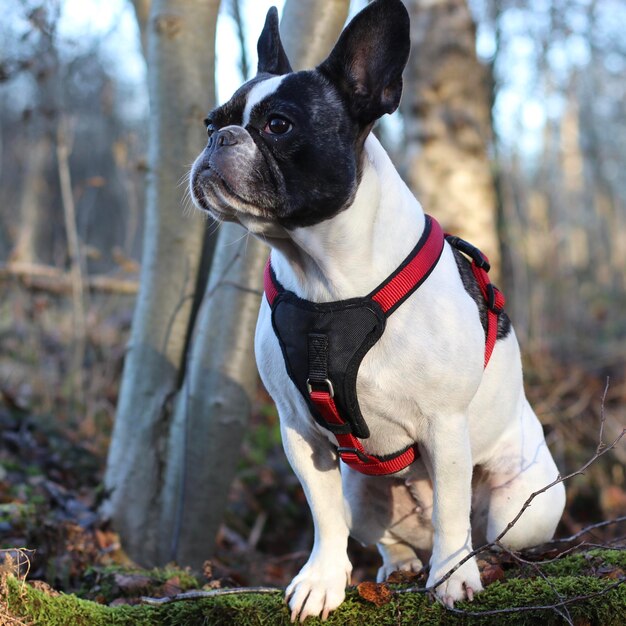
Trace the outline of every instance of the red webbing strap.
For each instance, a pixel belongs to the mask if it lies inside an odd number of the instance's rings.
[[[334,434],[339,444],[338,453],[343,462],[353,469],[367,475],[387,475],[400,471],[412,463],[416,457],[416,445],[410,447],[398,455],[384,460],[366,453],[360,441],[353,434]],[[311,390],[310,397],[313,403],[327,422],[333,424],[342,425],[346,422],[340,416],[332,395],[327,391],[319,391]]]
[[[275,299],[279,292],[277,287],[274,281],[272,276],[271,263],[271,257],[268,257],[267,263],[266,263],[264,271],[264,292],[271,308]]]
[[[427,215],[425,219],[425,227],[421,238],[399,269],[371,294],[370,298],[378,303],[384,312],[388,315],[425,280],[438,262],[444,246],[444,236],[441,227],[434,219]],[[334,433],[339,446],[337,451],[342,461],[353,469],[368,475],[388,475],[399,471],[410,465],[419,454],[416,444],[385,460],[366,453],[361,443],[354,435]],[[340,415],[331,392],[310,389],[310,399],[325,421],[330,424],[345,425],[346,421]],[[267,300],[271,307],[282,288],[273,275],[270,258],[264,270],[264,289]]]
[[[370,298],[378,303],[385,314],[390,315],[401,302],[426,279],[437,263],[443,250],[444,234],[439,224],[429,216],[426,216],[425,228],[421,239],[399,269],[371,294]],[[354,435],[335,433],[338,444],[338,455],[351,468],[368,475],[385,475],[395,473],[409,466],[419,454],[416,444],[390,458],[382,459],[366,453],[361,443]],[[486,367],[496,342],[498,315],[504,305],[504,297],[490,282],[486,271],[473,261],[472,269],[488,307],[488,318],[485,357],[484,363]],[[310,399],[325,421],[330,424],[345,425],[346,421],[340,415],[330,390],[310,390]],[[268,302],[271,307],[282,288],[273,275],[269,258],[264,271],[264,289]]]
[[[482,294],[487,304],[487,326],[484,361],[484,367],[486,368],[490,359],[497,340],[498,322],[498,317],[505,304],[505,297],[490,281],[487,271],[472,261],[471,266],[472,270]]]
[[[385,313],[392,309],[427,277],[437,263],[443,249],[444,241],[444,234],[437,221],[426,214],[426,229],[430,228],[425,241],[418,243],[417,249],[412,251],[412,258],[407,262],[379,288],[370,297],[379,304]]]

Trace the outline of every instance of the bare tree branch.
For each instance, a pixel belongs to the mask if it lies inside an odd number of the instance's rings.
[[[72,294],[72,276],[67,272],[59,268],[47,265],[21,262],[10,262],[5,264],[0,264],[0,283],[7,280],[16,279],[23,283],[28,288],[58,294]],[[139,284],[137,280],[120,278],[106,275],[92,275],[84,278],[84,287],[92,291],[129,295],[137,295]]]
[[[626,521],[626,515],[612,519],[603,521],[587,526],[571,536],[563,538],[554,539],[543,545],[549,545],[565,543],[569,543],[574,541],[582,536],[591,532],[594,530],[621,523]]]

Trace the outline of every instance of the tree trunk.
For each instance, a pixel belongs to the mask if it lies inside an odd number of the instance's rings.
[[[201,128],[201,120],[214,101],[214,52],[215,30],[219,0],[153,0],[148,27],[148,75],[151,105],[148,164],[149,170],[140,292],[137,301],[104,483],[109,495],[103,509],[112,519],[127,552],[136,561],[148,565],[159,562],[160,499],[163,483],[172,399],[179,387],[206,224],[198,215],[185,213],[182,200],[184,191],[179,184],[188,167],[203,146],[205,138]]]
[[[211,554],[239,456],[239,450],[257,391],[258,378],[253,351],[253,338],[262,292],[258,284],[267,256],[267,249],[232,224],[222,228],[211,268],[210,281],[199,312],[190,350],[187,372],[182,389],[176,400],[167,456],[166,484],[163,492],[162,511],[161,563],[172,561],[199,569]]]
[[[305,2],[294,0],[288,0],[285,5],[281,21],[281,37],[289,59],[294,70],[307,69],[313,68],[323,60],[331,50],[339,35],[346,20],[349,10],[349,0],[313,0]]]
[[[46,171],[51,153],[51,141],[46,133],[28,142],[24,156],[25,161],[22,188],[19,205],[18,230],[15,243],[9,257],[11,261],[34,263],[41,260],[39,252],[39,242],[44,224],[45,201],[47,184],[46,177]]]
[[[152,0],[132,0],[133,5],[140,33],[140,40],[144,56],[147,60],[148,54],[148,24],[150,15]]]
[[[425,210],[441,222],[445,230],[468,240],[488,255],[493,266],[492,277],[496,276],[499,268],[500,252],[497,228],[497,210],[495,189],[488,154],[491,137],[489,72],[477,59],[475,48],[475,28],[466,0],[405,0],[411,16],[411,54],[405,75],[405,87],[401,106],[406,125],[408,178]]]
[[[167,477],[163,500],[162,562],[175,560],[180,564],[199,568],[211,554],[238,459],[241,442],[249,419],[258,379],[253,349],[255,324],[262,293],[262,273],[268,254],[267,246],[246,234],[242,227],[225,223],[221,228],[214,257],[209,284],[198,318],[191,349],[185,382],[176,403],[168,454]],[[287,0],[281,29],[287,53],[294,68],[313,66],[323,60],[341,31],[348,12],[349,0],[321,1],[301,3]],[[311,29],[309,19],[324,14],[324,38],[319,29]]]

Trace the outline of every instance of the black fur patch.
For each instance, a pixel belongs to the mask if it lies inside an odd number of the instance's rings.
[[[308,226],[318,223],[335,215],[350,204],[358,187],[360,166],[363,149],[363,132],[359,125],[348,115],[345,102],[336,89],[320,72],[315,70],[288,74],[276,89],[253,106],[246,129],[264,158],[250,165],[264,170],[263,175],[255,177],[268,181],[268,188],[257,188],[258,205],[268,217],[288,228]],[[207,121],[217,129],[232,125],[241,125],[249,93],[254,86],[271,76],[260,75],[240,88],[229,101],[209,114]],[[292,129],[284,135],[273,135],[265,131],[269,118],[280,115],[291,123]],[[249,190],[241,190],[242,197],[250,197]],[[247,178],[241,177],[241,185],[245,185]]]
[[[397,108],[402,89],[402,72],[407,60],[410,46],[408,13],[401,0],[374,0],[353,19],[343,32],[327,60],[314,70],[292,73],[280,39],[277,10],[270,8],[257,47],[259,55],[258,76],[241,87],[226,104],[214,110],[206,120],[216,130],[232,125],[241,125],[250,90],[262,80],[284,74],[284,79],[275,90],[253,106],[246,127],[259,152],[252,155],[241,148],[236,141],[225,142],[226,132],[216,139],[218,145],[204,151],[194,168],[196,179],[191,181],[201,206],[204,186],[213,184],[234,206],[220,206],[223,219],[245,209],[237,200],[244,199],[265,220],[274,221],[288,229],[310,226],[334,216],[352,203],[360,180],[364,142],[376,118]],[[274,133],[268,123],[276,115],[290,122],[290,130],[281,134]],[[219,167],[211,160],[221,150]],[[238,176],[247,167],[249,173]],[[223,180],[214,180],[221,173]]]
[[[472,271],[470,262],[461,252],[454,248],[452,249],[455,259],[464,287],[467,292],[477,304],[479,314],[481,323],[486,333],[487,331],[487,307],[483,296]],[[498,326],[497,339],[503,339],[510,333],[511,327],[511,323],[507,314],[503,311],[498,317]]]

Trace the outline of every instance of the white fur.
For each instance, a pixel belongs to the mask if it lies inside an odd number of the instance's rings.
[[[254,106],[258,104],[269,95],[275,91],[285,77],[284,75],[282,76],[276,76],[260,82],[253,87],[248,94],[246,101],[246,105],[244,109],[243,116],[242,126],[246,127],[250,121],[252,110]]]
[[[368,453],[386,455],[419,441],[422,457],[403,472],[389,477],[366,477],[338,464],[333,448],[334,436],[314,422],[300,393],[288,377],[281,351],[270,321],[271,312],[265,298],[261,306],[255,344],[258,366],[263,382],[277,404],[286,454],[306,493],[315,525],[314,546],[308,562],[288,588],[292,618],[326,614],[341,603],[351,567],[345,552],[349,532],[366,543],[377,543],[383,559],[379,579],[396,569],[416,569],[421,565],[414,552],[415,548],[432,548],[428,585],[432,585],[472,549],[471,509],[473,467],[479,465],[487,475],[487,537],[492,540],[515,516],[528,496],[557,477],[558,471],[545,444],[542,429],[524,395],[519,350],[514,333],[498,341],[487,369],[483,370],[485,338],[474,300],[464,290],[451,249],[446,245],[438,265],[417,291],[389,317],[385,333],[362,360],[357,381],[358,400],[372,435],[361,442]],[[366,140],[366,158],[362,179],[353,204],[333,218],[313,226],[291,231],[291,238],[272,251],[272,262],[279,282],[303,298],[322,302],[366,295],[392,273],[415,245],[424,227],[424,213],[373,135]],[[564,490],[560,484],[536,499],[502,542],[518,549],[550,539],[564,507]],[[449,605],[482,590],[477,564],[472,557],[437,589],[438,596]]]

